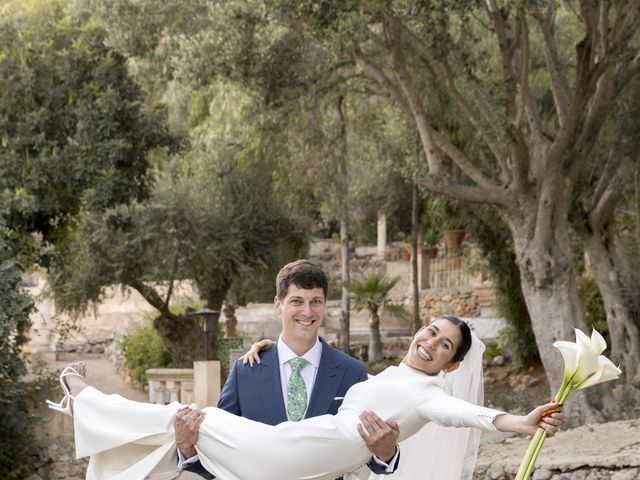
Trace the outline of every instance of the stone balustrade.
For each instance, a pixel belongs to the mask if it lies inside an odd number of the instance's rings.
[[[153,368],[146,371],[147,378],[149,383],[149,403],[167,404],[176,401],[185,404],[190,404],[194,402],[194,369],[167,368]]]

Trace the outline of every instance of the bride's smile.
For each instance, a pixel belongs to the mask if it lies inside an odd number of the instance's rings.
[[[442,370],[446,372],[456,370],[458,363],[452,361],[456,353],[461,341],[461,336],[457,327],[450,322],[444,319],[436,319],[432,323],[418,331],[413,340],[406,358],[405,363],[414,368],[430,375],[436,375]]]

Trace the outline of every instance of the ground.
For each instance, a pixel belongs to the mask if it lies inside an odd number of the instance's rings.
[[[484,366],[485,390],[485,404],[493,408],[509,411],[513,413],[526,413],[538,405],[550,400],[551,394],[547,378],[541,365],[537,364],[524,369],[514,368],[508,365],[504,366]]]
[[[553,438],[547,439],[537,462],[533,480],[636,480],[640,478],[640,419],[589,425],[567,430],[562,430]],[[540,364],[526,369],[515,369],[508,366],[485,366],[485,405],[517,413],[525,413],[551,396],[547,380]],[[484,480],[513,479],[530,440],[516,435],[483,432],[474,478]]]

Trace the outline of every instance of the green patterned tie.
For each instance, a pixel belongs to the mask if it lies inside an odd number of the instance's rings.
[[[308,362],[303,358],[298,357],[290,360],[289,363],[292,368],[292,372],[288,382],[287,397],[287,410],[290,420],[294,421],[298,421],[302,419],[305,413],[307,406],[307,392],[305,382],[301,375],[300,371]]]

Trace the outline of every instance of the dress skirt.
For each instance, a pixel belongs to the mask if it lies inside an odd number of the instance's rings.
[[[200,433],[196,446],[201,463],[218,478],[225,480],[280,480],[333,479],[366,463],[371,456],[355,429],[357,420],[348,415],[327,415],[307,419],[303,422],[286,422],[276,426],[267,425],[240,417],[216,408],[205,408],[206,416],[200,428]],[[176,402],[165,406],[131,401],[119,395],[107,395],[92,387],[86,387],[74,400],[74,423],[77,458],[91,456],[86,479],[91,480],[143,480],[149,475],[161,472],[175,471],[177,460],[173,423],[176,413],[183,406]]]

